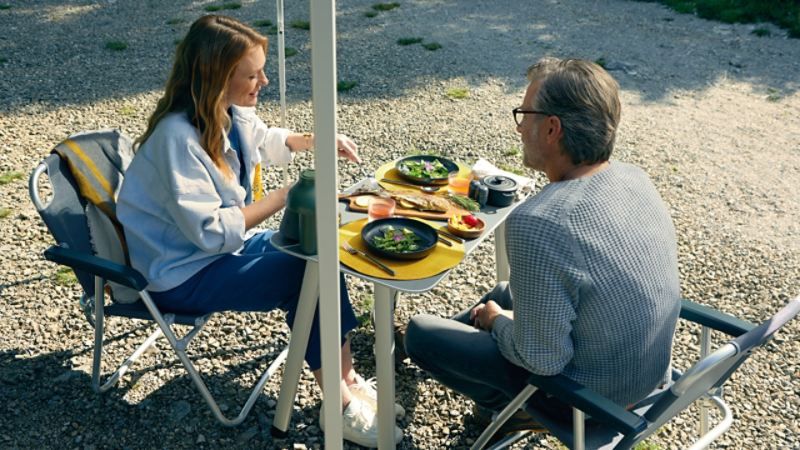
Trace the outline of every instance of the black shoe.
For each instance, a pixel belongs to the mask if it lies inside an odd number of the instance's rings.
[[[396,364],[401,364],[408,356],[405,349],[405,337],[407,329],[407,323],[394,322],[394,330],[395,350],[394,355]]]

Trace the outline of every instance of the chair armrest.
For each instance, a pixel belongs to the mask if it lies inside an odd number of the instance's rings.
[[[727,334],[734,337],[737,337],[754,328],[755,324],[749,322],[700,304],[692,302],[688,300],[682,299],[680,317],[685,319]]]
[[[557,398],[567,404],[577,408],[591,416],[592,420],[604,423],[617,431],[627,435],[640,432],[646,429],[647,423],[642,417],[625,409],[609,399],[571,379],[563,375],[543,376],[531,374],[527,382]]]
[[[139,272],[132,268],[92,255],[82,252],[76,251],[60,245],[54,245],[45,250],[44,255],[47,260],[92,274],[134,289],[138,291],[144,290],[147,285],[147,281]]]

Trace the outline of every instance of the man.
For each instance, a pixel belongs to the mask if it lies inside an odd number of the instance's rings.
[[[525,166],[545,173],[550,183],[516,209],[507,220],[507,245],[511,274],[509,283],[500,283],[475,306],[449,319],[426,315],[412,317],[405,338],[406,351],[413,361],[438,381],[474,400],[480,416],[499,411],[525,386],[528,371],[542,375],[563,374],[626,407],[638,401],[668,379],[671,345],[680,306],[676,237],[670,215],[646,173],[632,165],[610,160],[621,110],[617,83],[600,66],[588,61],[545,58],[528,69],[529,82],[522,105],[513,112],[523,145]],[[538,392],[533,399],[567,418],[571,412],[565,404]],[[514,417],[524,423],[506,431],[537,428],[521,410]]]

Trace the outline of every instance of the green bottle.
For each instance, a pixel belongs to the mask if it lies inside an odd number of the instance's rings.
[[[280,227],[280,231],[287,239],[299,241],[301,252],[309,255],[317,253],[315,202],[315,172],[311,169],[306,169],[301,172],[299,180],[288,192],[286,207],[283,220]]]

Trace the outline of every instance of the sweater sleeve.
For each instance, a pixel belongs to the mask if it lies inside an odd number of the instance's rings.
[[[561,372],[573,357],[572,324],[576,317],[578,287],[580,283],[580,273],[574,265],[570,237],[561,225],[550,219],[528,214],[512,214],[507,223],[507,247],[511,270],[510,283],[513,299],[514,320],[500,316],[495,322],[492,333],[503,356],[514,364],[540,375],[553,375]]]

